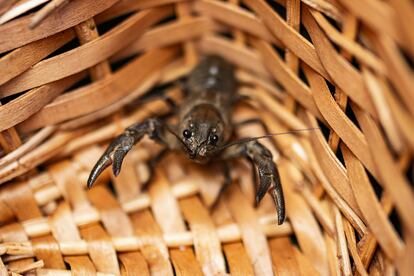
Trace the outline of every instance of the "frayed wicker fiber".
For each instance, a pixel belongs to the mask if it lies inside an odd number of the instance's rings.
[[[413,179],[414,121],[414,3],[409,0],[275,0],[182,1],[178,0],[0,0],[0,256],[0,275],[269,275],[414,275],[414,204]],[[287,221],[277,227],[275,206],[267,195],[256,209],[250,164],[238,159],[232,164],[233,184],[214,209],[209,209],[224,181],[214,165],[198,166],[179,155],[171,154],[156,167],[154,178],[147,191],[141,191],[141,185],[149,176],[148,162],[161,148],[149,140],[141,141],[127,157],[121,174],[116,178],[107,169],[93,189],[85,189],[88,174],[110,140],[131,124],[151,116],[166,114],[170,107],[156,95],[162,91],[177,101],[182,97],[178,80],[187,75],[203,54],[217,54],[236,65],[241,94],[248,99],[236,107],[234,120],[261,118],[270,133],[309,128],[321,129],[262,140],[271,150],[280,171],[286,201]],[[236,131],[240,137],[263,135],[267,133],[261,125],[245,125]]]

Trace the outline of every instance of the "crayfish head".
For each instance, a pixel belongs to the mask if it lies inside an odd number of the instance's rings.
[[[184,145],[184,149],[190,159],[198,163],[207,163],[212,157],[216,156],[220,147],[224,141],[223,137],[224,125],[220,115],[214,106],[207,104],[200,104],[191,110],[182,122],[180,126],[182,141]]]

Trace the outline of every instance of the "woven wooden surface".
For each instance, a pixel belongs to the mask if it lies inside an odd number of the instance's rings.
[[[209,0],[182,1],[178,0],[4,0],[0,5],[0,275],[225,275],[407,275],[414,274],[414,195],[413,191],[414,109],[414,3],[409,0],[240,0],[217,1]],[[232,163],[233,184],[215,209],[210,209],[223,180],[214,165],[198,166],[178,155],[169,155],[157,168],[149,190],[142,192],[140,186],[148,177],[148,161],[160,148],[148,140],[141,141],[128,156],[119,177],[115,178],[108,169],[91,191],[86,189],[87,176],[108,142],[126,127],[149,116],[167,113],[170,107],[160,99],[135,101],[141,96],[162,84],[169,96],[179,101],[181,94],[176,81],[187,74],[203,54],[219,54],[236,65],[241,94],[249,99],[237,107],[234,116],[235,122],[250,118],[261,118],[271,133],[314,127],[320,130],[276,137],[264,142],[272,151],[280,171],[286,199],[287,222],[277,227],[275,206],[267,196],[257,209],[253,207],[254,190],[250,166],[241,160]],[[239,137],[263,135],[267,132],[259,125],[249,125],[236,130]]]

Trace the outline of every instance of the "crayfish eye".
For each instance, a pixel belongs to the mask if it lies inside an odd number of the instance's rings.
[[[184,138],[188,139],[192,136],[192,132],[190,130],[186,129],[183,131],[183,134]]]
[[[218,142],[219,138],[218,136],[214,134],[215,135],[210,136],[210,144],[214,145]]]

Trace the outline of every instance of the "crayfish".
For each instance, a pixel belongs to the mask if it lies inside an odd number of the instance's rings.
[[[112,164],[113,173],[116,177],[120,172],[123,160],[132,147],[146,135],[151,139],[165,146],[157,160],[169,150],[184,152],[190,159],[198,163],[205,164],[213,160],[227,161],[234,158],[243,157],[248,159],[257,167],[259,182],[256,189],[256,205],[260,202],[268,191],[276,206],[278,215],[277,220],[279,225],[283,223],[285,218],[285,206],[283,192],[277,167],[273,160],[271,152],[257,140],[271,135],[231,141],[235,127],[232,118],[233,107],[241,97],[237,94],[238,85],[233,66],[219,56],[205,56],[192,71],[182,86],[184,91],[185,97],[182,104],[175,111],[179,121],[178,125],[170,125],[158,117],[149,118],[142,122],[138,122],[126,128],[124,132],[114,139],[91,171],[87,184],[90,189],[103,170]],[[225,182],[220,191],[218,198],[232,182],[229,167],[224,165]]]

